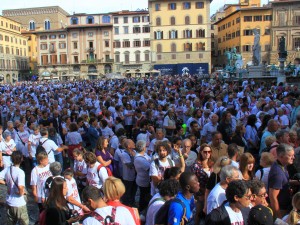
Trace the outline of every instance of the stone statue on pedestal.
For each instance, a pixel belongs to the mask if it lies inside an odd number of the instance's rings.
[[[260,65],[261,61],[261,50],[260,39],[260,35],[257,29],[254,29],[253,31],[255,36],[254,38],[253,55],[252,62],[253,60],[253,65],[256,66]]]

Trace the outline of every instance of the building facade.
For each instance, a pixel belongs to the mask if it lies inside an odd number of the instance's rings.
[[[276,1],[272,1],[273,18],[271,31],[272,35],[271,52],[271,64],[278,64],[278,52],[279,40],[281,36],[285,37],[286,43],[286,49],[288,53],[286,62],[294,64],[294,59],[300,57],[300,2],[296,0],[278,0]]]
[[[45,79],[58,78],[64,80],[68,79],[81,78],[95,79],[102,75],[103,75],[112,71],[113,63],[112,25],[112,16],[109,14],[75,14],[69,17],[68,15],[67,25],[64,29],[51,30],[37,31],[38,47],[39,51],[38,64],[39,72],[43,77]]]
[[[254,41],[254,28],[260,33],[261,57],[261,63],[266,64],[270,63],[271,30],[272,10],[270,6],[260,7],[260,1],[257,0],[253,1],[249,1],[240,1],[240,4],[225,6],[225,17],[215,23],[217,25],[218,33],[218,51],[216,64],[223,67],[227,64],[227,59],[225,56],[225,51],[230,51],[234,48],[236,48],[236,52],[242,55],[243,64],[242,67],[252,63],[253,50],[252,52]]]
[[[35,35],[35,31],[40,31],[47,30],[45,31],[53,30],[62,29],[67,26],[67,16],[70,14],[58,6],[51,6],[49,7],[23,8],[19,9],[3,10],[2,12],[3,16],[13,19],[21,24],[21,32],[24,36],[28,37],[28,50],[30,62],[30,75],[39,75],[38,73],[39,71],[37,66],[38,50],[39,50],[37,41],[38,39]]]
[[[123,10],[125,11],[116,12],[112,13],[113,19],[113,43],[114,51],[115,67],[114,71],[126,75],[143,75],[150,74],[151,66],[150,41],[150,34],[149,11],[131,11]]]
[[[27,38],[21,34],[21,24],[11,19],[0,16],[0,80],[6,83],[10,83],[15,82],[20,80],[24,80],[28,79],[29,73],[29,69],[28,46]]]
[[[169,1],[159,0],[149,0],[150,27],[151,35],[151,49],[152,63],[154,64],[154,68],[160,70],[162,74],[176,74],[189,73],[194,74],[202,72],[209,73],[211,65],[211,33],[210,10],[210,0],[192,0],[188,1],[178,0]]]

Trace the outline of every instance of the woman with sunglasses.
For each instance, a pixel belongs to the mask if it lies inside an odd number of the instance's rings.
[[[204,218],[204,216],[201,212],[203,211],[204,204],[205,188],[212,170],[212,169],[209,162],[210,161],[211,153],[211,149],[209,145],[207,144],[202,144],[200,147],[199,153],[197,159],[197,161],[192,165],[191,170],[197,177],[200,184],[200,189],[199,191],[196,195],[197,200],[196,213],[197,217],[195,219],[195,224],[199,224],[201,216],[202,217]]]

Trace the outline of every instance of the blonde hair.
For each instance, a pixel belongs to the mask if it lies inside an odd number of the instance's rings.
[[[300,210],[300,192],[299,192],[295,194],[292,200],[293,209],[288,216],[288,224],[292,225],[296,225],[300,219],[300,217],[297,211]]]
[[[109,201],[119,200],[123,195],[125,192],[125,187],[123,183],[120,179],[113,177],[108,177],[105,182],[103,188],[105,198]]]
[[[270,136],[266,137],[265,141],[266,147],[269,147],[276,141],[276,137],[274,136]]]
[[[269,152],[264,152],[261,154],[261,158],[260,160],[264,162],[266,166],[266,167],[270,167],[273,163],[275,160],[274,155]]]
[[[231,163],[231,161],[229,157],[227,156],[221,156],[223,157],[219,157],[213,167],[213,172],[216,174],[218,174],[224,166],[230,165]]]

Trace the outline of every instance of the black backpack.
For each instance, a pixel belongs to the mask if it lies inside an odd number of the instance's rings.
[[[182,218],[180,222],[180,225],[182,225],[186,224],[188,220],[186,217],[186,209],[185,205],[180,199],[175,197],[175,198],[172,199],[165,202],[161,207],[156,214],[155,219],[155,224],[158,225],[168,225],[168,218],[169,218],[168,214],[171,203],[174,202],[178,203],[182,206],[183,210],[183,214]]]
[[[44,149],[43,144],[49,139],[44,140],[46,141],[40,142],[39,140],[39,143],[36,149],[36,155],[41,152],[46,152],[48,156],[50,152],[47,153],[45,147]]]

